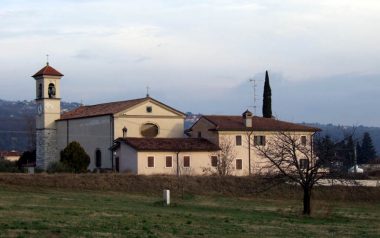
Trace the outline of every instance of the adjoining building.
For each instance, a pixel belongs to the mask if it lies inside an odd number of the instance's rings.
[[[227,139],[234,142],[233,147],[236,152],[232,175],[247,175],[255,172],[260,166],[259,159],[251,146],[250,140],[264,146],[266,141],[274,132],[283,131],[295,131],[305,143],[310,140],[313,133],[319,129],[273,119],[254,116],[248,110],[241,116],[202,116],[185,134],[184,127],[185,114],[149,96],[137,99],[86,106],[82,106],[71,111],[61,114],[60,105],[60,81],[62,74],[48,64],[32,76],[36,81],[36,101],[37,105],[36,128],[36,145],[37,167],[46,169],[51,162],[59,160],[59,152],[65,148],[70,142],[75,141],[79,142],[90,157],[89,170],[100,169],[109,169],[120,172],[128,172],[136,174],[202,174],[209,169],[215,168],[215,158],[221,151],[221,141]]]
[[[20,158],[21,154],[22,153],[14,150],[11,151],[0,151],[0,159],[2,159],[12,161],[16,161]]]

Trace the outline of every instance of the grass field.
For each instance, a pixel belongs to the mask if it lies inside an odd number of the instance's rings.
[[[286,237],[380,237],[380,203],[351,203],[314,201],[314,213],[312,217],[301,217],[301,204],[297,201],[272,200],[248,198],[239,198],[216,196],[188,196],[184,199],[172,198],[173,206],[164,208],[160,202],[160,194],[154,195],[147,195],[129,194],[124,192],[84,191],[65,189],[42,188],[38,189],[7,185],[0,187],[0,237],[271,237],[275,236]]]

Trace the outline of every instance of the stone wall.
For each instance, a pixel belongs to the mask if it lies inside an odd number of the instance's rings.
[[[45,129],[41,130],[37,130],[36,133],[36,166],[39,168],[46,170],[49,164],[53,161],[58,161],[59,157],[57,147],[56,134],[56,130],[54,129]]]

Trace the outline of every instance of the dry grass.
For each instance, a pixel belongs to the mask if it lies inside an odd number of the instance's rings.
[[[302,199],[302,193],[298,186],[284,185],[279,185],[267,190],[265,189],[266,185],[262,179],[253,177],[211,177],[207,176],[191,177],[183,177],[180,182],[176,176],[139,176],[123,174],[33,174],[35,175],[24,174],[0,173],[0,185],[6,186],[11,185],[41,188],[61,188],[75,190],[117,191],[145,194],[155,194],[160,195],[163,189],[170,189],[175,194],[182,194],[182,188],[186,195],[222,195],[236,197],[251,197],[271,199],[285,199],[298,200]],[[380,200],[380,188],[376,187],[372,188],[368,187],[351,187],[335,186],[333,187],[316,187],[313,191],[313,199],[323,201],[349,201],[376,202]]]

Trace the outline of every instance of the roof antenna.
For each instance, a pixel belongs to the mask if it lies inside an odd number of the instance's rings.
[[[253,87],[253,101],[254,115],[258,115],[256,114],[257,104],[257,92],[256,94],[257,86],[258,86],[257,83],[259,81],[263,81],[261,80],[256,79],[253,77],[249,79],[249,82],[251,82]]]
[[[146,90],[147,90],[146,97],[149,97],[149,93],[150,87],[148,86],[147,85]]]
[[[46,65],[49,66],[49,54],[46,54]]]
[[[256,104],[257,100],[256,94],[257,82],[256,84],[257,80],[253,78],[250,78],[249,80],[252,84],[253,82],[253,101],[254,115],[258,115],[256,113],[256,108],[257,108]]]

